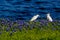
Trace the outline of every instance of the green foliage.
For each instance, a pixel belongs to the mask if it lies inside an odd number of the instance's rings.
[[[35,24],[36,26],[35,26],[36,27],[30,30],[30,29],[28,29],[27,30],[24,27],[22,31],[17,30],[16,32],[8,31],[7,33],[6,31],[3,30],[3,31],[0,31],[2,33],[0,34],[0,40],[60,40],[60,29],[58,29],[58,28],[60,28],[60,25],[59,26],[54,26],[52,25],[53,23],[50,23],[50,21],[47,26],[42,26],[41,28],[38,28],[38,26],[37,25],[40,25],[40,23],[37,23]],[[30,25],[34,23],[32,23],[30,22]],[[54,29],[52,29],[53,27],[55,28],[55,30]],[[29,28],[30,26],[28,27]],[[57,23],[56,23],[57,24]],[[56,29],[57,28],[57,29]],[[58,30],[57,29],[58,29]],[[11,32],[12,32],[12,33]],[[11,33],[11,34],[10,34]]]

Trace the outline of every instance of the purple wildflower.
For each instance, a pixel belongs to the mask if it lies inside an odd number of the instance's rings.
[[[19,27],[15,26],[14,25],[14,29],[17,29]]]
[[[9,22],[10,21],[9,18],[7,18],[5,19]]]
[[[27,30],[28,29],[29,23],[28,22],[24,22],[24,26]]]
[[[6,21],[5,20],[1,20],[1,23],[5,25],[6,25]]]
[[[6,31],[10,31],[10,27],[8,27],[7,26]]]
[[[18,28],[21,32],[22,30],[22,26],[18,26]]]
[[[42,25],[43,25],[48,21],[44,20],[42,20],[40,21]]]
[[[13,26],[13,22],[9,22],[8,24],[11,28]]]
[[[24,25],[24,21],[23,21],[20,20],[16,22],[20,25]]]
[[[15,28],[14,30],[13,28],[12,32],[16,32]]]

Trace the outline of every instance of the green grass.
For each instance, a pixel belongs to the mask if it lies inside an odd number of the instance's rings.
[[[58,30],[54,30],[54,31],[50,29],[42,29],[42,30],[38,28],[35,28],[31,30],[25,30],[25,29],[20,32],[20,31],[15,32],[11,35],[10,36],[10,32],[3,31],[1,35],[0,36],[0,40],[60,40],[60,32]]]
[[[31,29],[28,29],[27,30],[24,27],[22,31],[20,31],[17,29],[17,31],[12,33],[12,35],[10,35],[10,32],[12,32],[12,31],[8,31],[7,33],[6,31],[3,30],[3,31],[1,31],[2,33],[0,34],[0,40],[60,40],[60,29],[59,30],[57,28],[60,28],[60,25],[59,26],[54,26],[54,27],[52,27],[53,25],[51,23],[48,23],[48,26],[42,26],[42,29],[38,27],[37,26],[39,23],[36,23],[36,27],[31,30]],[[52,29],[52,28],[55,28],[55,29]],[[57,25],[57,24],[56,25]],[[56,30],[55,29],[56,29]]]

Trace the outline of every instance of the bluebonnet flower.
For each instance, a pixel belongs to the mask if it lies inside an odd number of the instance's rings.
[[[20,25],[24,25],[24,21],[20,20],[19,20],[16,22]]]
[[[11,22],[8,22],[8,26],[11,27],[13,26],[13,22],[9,21]]]
[[[18,28],[21,32],[22,31],[23,27],[19,25]]]
[[[43,25],[44,25],[44,21],[40,21],[40,24]]]
[[[12,32],[16,32],[17,29],[19,29],[17,26],[13,26],[12,28]]]
[[[13,28],[12,32],[16,32],[15,28],[14,30]]]
[[[40,28],[44,27],[45,28],[46,27],[47,29],[48,25],[48,21],[46,20],[40,20]]]
[[[12,28],[16,29],[19,27],[15,26]]]
[[[19,21],[17,20],[12,21],[17,23]]]
[[[5,20],[1,20],[1,24],[6,25],[6,21]]]
[[[6,31],[10,31],[10,27],[8,27],[7,26]]]
[[[24,22],[24,26],[27,30],[29,26],[29,23],[28,22]]]
[[[45,20],[41,20],[40,22],[45,23]]]
[[[7,18],[5,19],[9,22],[10,21],[9,18]]]

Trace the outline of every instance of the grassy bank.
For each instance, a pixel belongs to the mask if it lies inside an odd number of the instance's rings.
[[[11,21],[6,21],[6,22],[4,21],[4,22],[0,21],[0,40],[60,40],[60,22],[47,22],[47,21],[41,21],[41,22],[23,22],[24,23],[18,21],[18,22],[11,22]],[[4,23],[5,22],[5,24]],[[11,23],[9,24],[9,23]],[[18,22],[19,22],[19,23]]]

